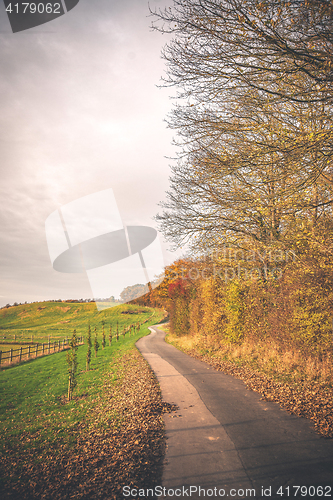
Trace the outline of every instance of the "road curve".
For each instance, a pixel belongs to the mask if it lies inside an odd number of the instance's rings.
[[[163,475],[163,485],[173,497],[184,498],[268,498],[274,499],[293,498],[333,498],[333,440],[322,438],[313,431],[309,421],[289,414],[275,403],[262,401],[259,393],[248,390],[243,382],[183,353],[164,341],[165,333],[155,327],[151,327],[151,334],[138,340],[137,346],[156,374],[164,401],[177,405],[179,409],[164,416],[167,440],[167,449]]]

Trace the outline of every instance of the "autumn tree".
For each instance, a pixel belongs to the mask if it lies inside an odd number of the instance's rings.
[[[332,192],[329,184],[330,170],[329,162],[332,152],[328,143],[333,140],[329,120],[320,122],[308,109],[296,109],[295,105],[274,105],[258,99],[250,103],[238,102],[238,108],[221,116],[216,113],[183,108],[174,118],[183,142],[183,153],[177,164],[172,167],[173,175],[167,202],[163,204],[166,211],[157,218],[165,235],[179,247],[187,239],[192,239],[194,246],[199,249],[218,246],[226,243],[240,246],[246,240],[268,244],[281,239],[288,233],[296,217],[304,216],[312,209],[331,213]]]
[[[186,98],[195,96],[196,100],[206,103],[215,99],[216,94],[239,92],[246,93],[250,87],[281,101],[306,102],[332,102],[333,66],[333,4],[328,0],[204,0],[174,0],[173,7],[151,12],[154,17],[153,27],[161,32],[174,34],[173,40],[164,48],[163,55],[169,67],[166,83],[182,89],[181,96]]]
[[[312,210],[314,218],[318,209],[330,216],[332,196],[332,82],[330,65],[332,60],[332,38],[329,28],[332,24],[332,10],[327,2],[236,0],[223,1],[175,0],[173,8],[155,12],[155,29],[174,34],[174,39],[164,49],[163,56],[167,63],[166,85],[177,85],[179,101],[169,118],[169,126],[177,132],[177,144],[180,148],[179,161],[172,167],[173,175],[164,212],[157,217],[163,232],[177,247],[189,239],[199,251],[224,244],[242,246],[250,241],[254,244],[271,245],[284,240],[300,217]]]

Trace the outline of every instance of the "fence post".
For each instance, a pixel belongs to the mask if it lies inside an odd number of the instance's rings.
[[[35,356],[37,359],[38,353],[38,344],[37,342],[35,349]]]
[[[48,354],[50,354],[50,340],[48,340]]]
[[[42,354],[44,355],[45,344],[43,342],[42,345]]]
[[[20,348],[19,358],[19,362],[21,362],[22,358],[22,345]]]
[[[60,339],[58,342],[58,353],[60,351],[61,343]]]
[[[1,367],[2,356],[2,352],[0,349],[0,365]]]
[[[10,352],[10,363],[12,363],[13,357],[13,350],[11,347]]]

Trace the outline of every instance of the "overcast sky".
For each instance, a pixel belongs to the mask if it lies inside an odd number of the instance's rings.
[[[63,298],[87,298],[92,296],[86,274],[61,274],[52,268],[45,236],[45,221],[49,215],[60,207],[79,198],[107,188],[112,188],[124,223],[154,226],[153,217],[159,210],[158,203],[165,198],[170,173],[168,156],[173,156],[172,133],[163,121],[172,107],[171,90],[156,88],[165,69],[160,53],[166,38],[159,33],[151,31],[147,0],[80,0],[79,4],[65,15],[51,22],[26,31],[12,34],[3,2],[0,2],[0,100],[1,210],[0,259],[1,275],[0,306],[8,303]],[[168,0],[150,0],[151,8],[167,6]],[[168,263],[175,258],[176,254],[167,254]]]

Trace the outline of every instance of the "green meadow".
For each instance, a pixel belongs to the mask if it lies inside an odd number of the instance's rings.
[[[78,371],[77,384],[72,402],[67,401],[68,372],[65,351],[38,358],[0,370],[0,449],[2,453],[24,453],[25,449],[33,447],[36,452],[36,460],[43,460],[50,446],[69,445],[74,442],[81,423],[89,421],[90,411],[99,397],[107,376],[108,384],[117,381],[117,359],[129,350],[134,349],[136,340],[149,333],[148,326],[159,322],[164,317],[161,310],[131,305],[122,305],[98,312],[94,304],[62,303],[49,302],[14,307],[1,311],[1,328],[12,335],[19,332],[33,332],[34,337],[39,340],[50,334],[51,338],[59,338],[70,337],[75,327],[78,334],[86,336],[89,322],[92,330],[92,341],[94,341],[94,328],[96,327],[100,346],[96,358],[93,346],[90,369],[86,372],[86,361],[87,345],[78,346]],[[117,343],[115,335],[117,321],[120,335],[123,329],[131,324],[142,325],[130,334],[121,335]],[[104,322],[106,337],[106,347],[102,349],[102,330]],[[113,337],[110,346],[108,335],[111,324]],[[112,415],[106,415],[106,419],[113,419]]]
[[[101,334],[103,323],[107,336],[111,325],[114,334],[117,322],[120,331],[131,324],[141,323],[152,314],[151,309],[128,304],[122,304],[97,311],[95,303],[54,302],[50,301],[21,305],[0,309],[0,343],[3,341],[8,342],[19,341],[47,342],[49,337],[53,340],[61,340],[72,335],[75,328],[78,336],[86,335],[89,322],[93,333],[95,328]]]

